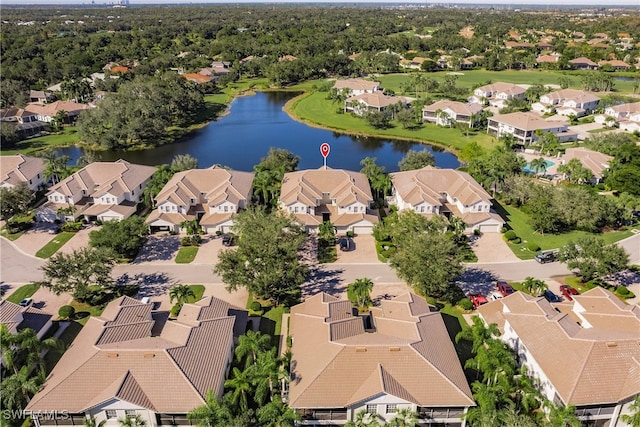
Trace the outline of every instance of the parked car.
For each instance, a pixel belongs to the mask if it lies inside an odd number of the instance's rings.
[[[48,234],[57,234],[61,232],[61,228],[56,226],[57,227],[51,228],[50,228],[47,230]]]
[[[555,294],[551,291],[549,290],[545,290],[543,293],[543,297],[546,299],[551,303],[556,303],[561,302],[561,301],[560,297]]]
[[[557,261],[558,255],[557,251],[543,251],[535,256],[535,260],[540,263],[544,264],[545,263]]]
[[[32,304],[33,301],[32,298],[26,298],[21,301],[20,301],[19,305],[23,307],[26,307]]]
[[[560,285],[560,290],[562,294],[568,301],[572,301],[573,299],[572,295],[579,295],[578,291],[574,288],[568,285]]]
[[[222,239],[222,244],[225,246],[233,246],[235,242],[235,241],[234,237],[229,235],[225,234]]]
[[[470,297],[469,298],[473,304],[474,308],[476,309],[480,306],[485,304],[488,302],[485,296],[478,294],[472,294],[468,296]]]
[[[497,287],[498,291],[502,294],[503,298],[515,292],[511,285],[510,285],[506,282],[502,281],[498,281],[497,283]]]
[[[353,242],[351,238],[347,237],[344,237],[339,239],[340,250],[345,251],[349,251],[353,249]]]
[[[500,292],[494,291],[489,294],[488,299],[491,301],[493,301],[504,298],[503,297],[503,296]]]

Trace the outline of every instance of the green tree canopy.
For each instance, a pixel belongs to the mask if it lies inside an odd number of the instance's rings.
[[[15,215],[20,215],[27,212],[34,198],[34,195],[24,182],[12,187],[4,187],[0,188],[0,216],[3,220],[7,220]]]
[[[89,243],[92,247],[109,250],[118,255],[125,258],[133,259],[142,247],[149,233],[148,227],[144,222],[144,218],[137,216],[132,217],[119,221],[108,221],[104,223],[100,229],[91,231],[89,235]]]
[[[413,150],[409,150],[403,158],[398,164],[399,169],[402,171],[406,171],[420,169],[427,166],[435,166],[435,157],[430,152],[425,149],[420,151]]]
[[[626,268],[629,262],[629,256],[625,249],[615,244],[607,245],[604,240],[593,236],[586,236],[578,238],[574,241],[570,241],[559,250],[559,261],[566,262],[569,269],[576,269],[585,281],[591,280],[597,277],[603,277],[621,271]]]

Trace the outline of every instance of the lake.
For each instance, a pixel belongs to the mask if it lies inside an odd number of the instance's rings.
[[[357,171],[361,169],[360,161],[366,157],[376,157],[378,165],[384,166],[388,172],[398,171],[398,163],[410,149],[430,151],[435,157],[437,167],[445,168],[457,168],[460,164],[455,155],[437,148],[413,142],[343,135],[328,130],[311,127],[292,119],[283,109],[284,104],[297,94],[282,91],[278,92],[259,92],[255,95],[237,98],[231,104],[229,114],[193,133],[179,142],[141,151],[108,151],[99,153],[102,161],[114,161],[122,158],[134,163],[152,165],[169,163],[176,154],[189,154],[198,160],[199,167],[203,168],[218,164],[237,170],[251,171],[268,152],[270,147],[285,148],[300,157],[298,169],[309,169],[321,167],[324,163],[319,148],[323,142],[329,143],[331,148],[327,161],[328,167]],[[62,154],[70,156],[74,165],[82,150],[76,146],[58,150]]]

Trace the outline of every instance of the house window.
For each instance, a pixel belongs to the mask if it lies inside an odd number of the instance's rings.
[[[190,201],[191,204],[195,204],[195,199],[193,198],[191,198]]]
[[[367,404],[366,407],[366,412],[369,413],[373,414],[377,413],[377,405],[375,404]]]
[[[125,416],[128,417],[136,417],[137,415],[137,414],[136,410],[125,410]]]
[[[135,190],[132,190],[131,195],[134,196],[135,194]]]
[[[106,418],[109,419],[117,418],[117,414],[116,410],[107,410],[105,411],[106,415]]]
[[[398,408],[397,409],[397,404],[387,404],[386,407],[386,412],[387,414],[396,413]]]
[[[224,212],[228,212],[228,206],[225,205],[224,208]]]

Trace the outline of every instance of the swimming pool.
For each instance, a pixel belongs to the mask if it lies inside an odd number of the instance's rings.
[[[538,172],[541,173],[548,171],[548,170],[551,166],[555,165],[555,163],[549,160],[545,160],[546,170],[544,171],[541,170],[539,171]],[[530,163],[527,163],[523,170],[526,173],[537,173],[532,169],[530,167]]]

